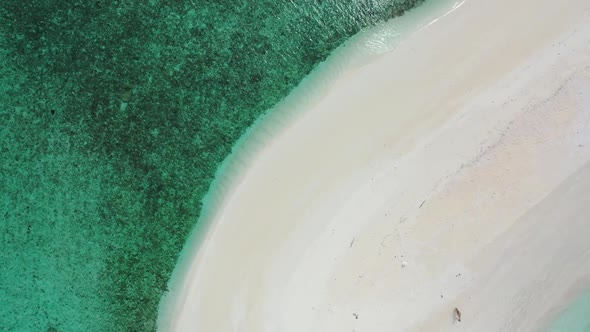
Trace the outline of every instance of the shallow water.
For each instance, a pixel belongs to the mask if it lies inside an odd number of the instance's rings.
[[[153,331],[159,302],[182,247],[201,212],[201,203],[221,162],[229,155],[234,144],[254,121],[283,98],[338,46],[362,28],[392,17],[419,3],[414,0],[365,1],[311,0],[301,2],[283,1],[235,1],[228,7],[213,1],[183,1],[153,0],[141,2],[77,1],[36,1],[4,0],[0,9],[0,277],[0,331]]]
[[[547,330],[547,332],[586,332],[590,331],[590,293],[585,293],[578,297],[570,306],[566,308],[550,326]]]

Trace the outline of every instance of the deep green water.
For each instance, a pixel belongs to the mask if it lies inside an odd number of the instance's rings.
[[[201,200],[209,188],[217,168],[246,129],[267,110],[286,96],[327,54],[362,28],[393,17],[420,2],[416,0],[340,0],[266,1],[148,0],[142,1],[0,0],[0,249],[0,331],[154,331],[159,302],[179,254],[202,209]]]

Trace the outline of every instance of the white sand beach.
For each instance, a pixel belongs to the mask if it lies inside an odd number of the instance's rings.
[[[423,331],[535,331],[547,326],[576,295],[590,287],[590,0],[467,0],[450,5],[438,18],[403,36],[392,51],[373,58],[370,63],[343,73],[310,108],[265,142],[263,147],[239,169],[240,176],[226,191],[197,250],[191,249],[170,298],[163,302],[159,324],[160,331],[340,332]],[[455,321],[453,308],[461,309],[462,322]]]

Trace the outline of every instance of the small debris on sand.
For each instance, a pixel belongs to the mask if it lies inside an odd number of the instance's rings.
[[[405,268],[406,267],[408,263],[405,261],[404,260],[401,264],[402,268]]]
[[[454,309],[455,319],[460,322],[461,322],[461,313],[458,308],[456,308]]]

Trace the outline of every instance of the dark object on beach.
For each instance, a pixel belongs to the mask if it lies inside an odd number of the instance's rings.
[[[455,317],[457,321],[461,322],[461,313],[458,308],[455,308],[454,311]]]

